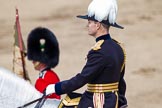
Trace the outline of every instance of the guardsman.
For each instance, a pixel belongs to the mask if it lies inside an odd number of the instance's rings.
[[[46,89],[46,94],[55,93],[59,95],[72,92],[73,91],[87,84],[87,89],[82,95],[78,105],[78,108],[123,108],[127,107],[127,101],[125,97],[126,85],[126,84],[123,77],[124,77],[125,65],[125,55],[124,51],[119,42],[115,41],[111,36],[109,31],[110,27],[114,27],[122,29],[124,28],[116,23],[117,9],[117,1],[115,0],[93,0],[90,4],[88,8],[88,14],[86,15],[80,15],[76,17],[88,20],[87,29],[88,27],[88,34],[94,37],[96,41],[96,43],[91,49],[88,53],[87,57],[87,61],[81,72],[76,75],[68,80],[63,81],[58,83],[49,85]]]
[[[36,81],[35,86],[36,89],[42,93],[43,93],[46,87],[50,84],[54,84],[60,81],[58,76],[57,75],[51,68],[53,68],[58,64],[59,60],[59,45],[57,40],[54,34],[49,29],[42,27],[38,27],[34,29],[29,33],[27,43],[27,55],[29,60],[31,60],[34,66],[35,70],[38,70],[39,72],[39,77]],[[50,95],[49,98],[55,98],[60,99],[60,96],[54,93]]]

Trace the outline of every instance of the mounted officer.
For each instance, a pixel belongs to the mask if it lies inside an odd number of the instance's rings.
[[[87,57],[87,61],[81,72],[76,75],[68,80],[62,81],[58,83],[49,85],[46,89],[46,94],[48,94],[55,93],[59,95],[67,93],[70,93],[75,90],[80,88],[86,84],[87,84],[87,90],[83,93],[79,102],[78,108],[117,108],[121,107],[123,108],[127,106],[127,102],[125,96],[126,88],[126,84],[123,77],[124,77],[125,69],[125,53],[119,42],[115,41],[111,36],[109,31],[110,27],[114,27],[122,29],[124,28],[116,23],[117,9],[117,4],[116,0],[93,0],[90,4],[88,8],[88,14],[86,15],[82,15],[76,16],[79,18],[86,19],[88,22],[87,26],[89,35],[94,37],[96,41],[95,45],[92,47],[88,53]]]

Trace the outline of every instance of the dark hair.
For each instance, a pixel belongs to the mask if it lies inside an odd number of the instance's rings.
[[[102,26],[107,29],[111,26],[109,25],[107,25],[103,23],[101,23]]]

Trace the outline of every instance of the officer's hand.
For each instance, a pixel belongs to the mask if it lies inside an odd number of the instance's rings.
[[[55,84],[51,84],[49,85],[48,85],[45,91],[46,96],[47,95],[51,95],[49,94],[55,93]]]

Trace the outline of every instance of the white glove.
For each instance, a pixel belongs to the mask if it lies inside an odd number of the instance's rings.
[[[48,95],[54,93],[55,93],[55,84],[52,84],[48,85],[45,92],[47,96]]]

